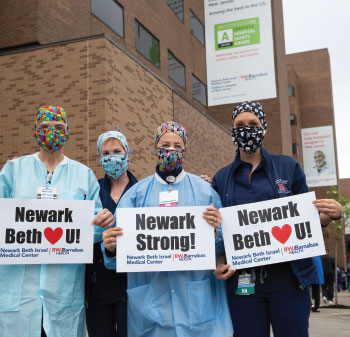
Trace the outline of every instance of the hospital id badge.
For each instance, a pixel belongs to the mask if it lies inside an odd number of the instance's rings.
[[[177,201],[178,203],[179,198],[178,194],[178,190],[172,190],[170,191],[166,191],[160,192],[159,197],[159,206],[162,207],[172,207],[176,206]]]
[[[37,199],[57,199],[57,189],[55,188],[50,188],[38,187],[37,190]]]
[[[239,274],[238,285],[237,289],[235,293],[237,295],[250,295],[255,293],[255,284],[256,283],[252,282],[251,275],[249,274],[241,274],[240,276]]]

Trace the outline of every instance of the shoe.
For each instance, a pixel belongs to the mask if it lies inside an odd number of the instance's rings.
[[[333,305],[334,303],[334,302],[330,300],[331,301],[328,301],[329,306],[330,305]]]
[[[323,302],[326,303],[329,301],[327,299],[324,295],[323,300]]]

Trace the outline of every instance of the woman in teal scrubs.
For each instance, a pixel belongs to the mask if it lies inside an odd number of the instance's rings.
[[[77,337],[85,335],[84,284],[85,264],[34,264],[32,265],[0,265],[0,336],[13,337],[38,337],[46,335],[50,337]],[[101,241],[103,229],[114,225],[113,215],[107,210],[101,210],[101,204],[99,196],[99,185],[92,170],[82,164],[68,158],[63,153],[63,147],[69,137],[68,124],[66,113],[63,108],[54,106],[42,106],[36,114],[34,135],[40,148],[38,153],[17,158],[6,163],[0,173],[0,198],[16,198],[37,199],[37,188],[46,187],[56,189],[57,193],[57,199],[66,200],[94,200],[96,217],[93,221],[95,228],[95,242]]]

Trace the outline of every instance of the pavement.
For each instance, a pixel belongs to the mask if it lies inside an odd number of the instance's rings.
[[[321,303],[320,312],[311,312],[310,319],[309,324],[310,322],[309,333],[310,337],[350,337],[350,293],[344,291],[339,293],[338,294],[338,305],[347,306],[347,308],[336,308],[323,303],[322,298],[321,299]]]
[[[320,312],[313,312],[311,311],[309,323],[309,337],[350,337],[350,293],[344,291],[338,294],[338,304],[348,308],[335,308],[327,304],[324,304],[321,297],[321,301]],[[87,331],[85,336],[89,337],[88,336]],[[273,334],[271,330],[271,337]]]

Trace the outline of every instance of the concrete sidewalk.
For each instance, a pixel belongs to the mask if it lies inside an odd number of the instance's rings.
[[[310,337],[328,337],[332,336],[337,337],[350,337],[350,293],[346,292],[338,293],[338,305],[345,305],[349,307],[349,309],[340,309],[330,308],[327,304],[323,304],[322,297],[321,302],[320,312],[318,313],[311,312],[310,319],[310,327],[309,329]]]

